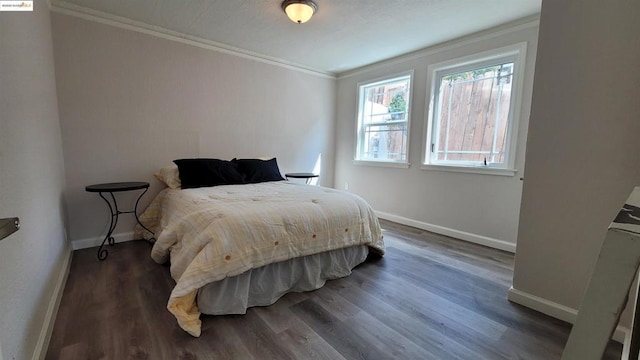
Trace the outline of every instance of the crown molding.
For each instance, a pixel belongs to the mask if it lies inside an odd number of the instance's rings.
[[[358,68],[337,74],[336,76],[339,80],[362,74],[376,69],[382,67],[410,61],[429,56],[442,52],[469,45],[477,42],[499,37],[517,31],[538,27],[540,19],[540,15],[534,15],[511,22],[471,34],[412,52],[371,64]]]
[[[119,16],[79,6],[65,1],[49,0],[51,11],[62,14],[77,17],[82,19],[112,26],[153,36],[194,46],[271,65],[320,77],[332,79],[336,79],[336,74],[316,69],[277,58],[227,45],[199,37],[186,34],[160,27],[136,21]]]

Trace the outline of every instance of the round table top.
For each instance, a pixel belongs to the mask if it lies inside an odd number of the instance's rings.
[[[292,178],[312,178],[319,177],[319,175],[317,174],[311,173],[307,173],[301,172],[303,173],[287,173],[286,172],[285,177]]]
[[[115,182],[113,183],[107,183],[90,185],[85,187],[86,192],[116,192],[136,190],[141,189],[145,189],[149,187],[149,182]]]

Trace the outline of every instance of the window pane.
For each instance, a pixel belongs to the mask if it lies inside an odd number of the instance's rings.
[[[408,109],[409,103],[410,75],[383,82],[362,86],[360,90],[362,99],[360,112],[359,150],[358,159],[363,160],[388,161],[406,161],[407,145]]]
[[[381,160],[402,161],[406,160],[407,127],[406,122],[397,124],[374,126],[366,126],[364,132],[364,149],[363,160]]]
[[[436,161],[491,163],[503,164],[506,160],[507,130],[514,63],[504,63],[493,66],[462,72],[442,77],[439,86],[437,127],[436,132]]]

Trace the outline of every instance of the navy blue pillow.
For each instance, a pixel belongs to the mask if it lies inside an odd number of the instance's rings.
[[[239,171],[238,166],[233,162],[219,159],[198,158],[194,159],[183,159],[173,160],[178,167],[182,189],[204,187],[221,185],[242,184],[246,183],[244,175]]]
[[[237,164],[239,171],[244,175],[246,183],[255,183],[273,181],[279,181],[284,180],[279,170],[276,159],[275,157],[269,160],[251,159],[233,159],[232,162]]]

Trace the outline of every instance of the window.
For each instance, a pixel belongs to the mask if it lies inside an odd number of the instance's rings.
[[[521,82],[525,44],[521,44],[508,50],[504,49],[469,58],[456,60],[430,67],[432,94],[430,111],[428,117],[425,164],[458,167],[484,168],[488,170],[497,169],[510,169],[513,175],[516,130],[517,124],[516,118]]]
[[[359,84],[359,95],[357,127],[356,155],[355,160],[360,161],[371,162],[407,164],[408,134],[409,130],[411,81],[414,72],[408,73],[377,81]]]

